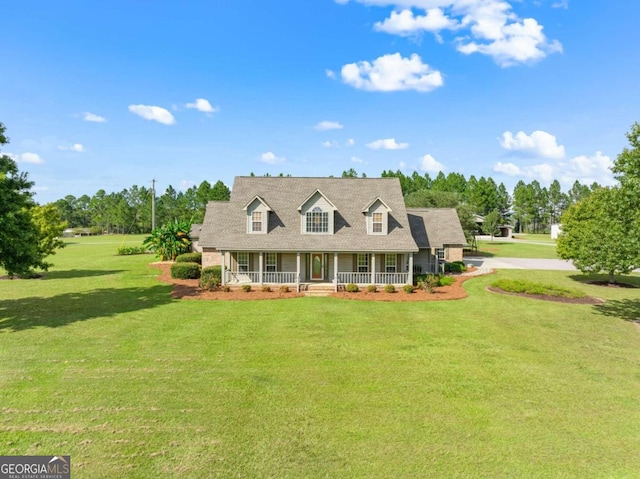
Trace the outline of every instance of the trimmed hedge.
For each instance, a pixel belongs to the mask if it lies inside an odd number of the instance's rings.
[[[120,246],[117,251],[117,255],[133,255],[144,254],[148,254],[151,252],[144,246]]]
[[[385,284],[384,291],[387,293],[395,293],[396,291],[396,289],[394,285],[392,284],[387,284],[386,286]]]
[[[184,253],[179,255],[175,258],[175,262],[191,262],[196,263],[201,265],[202,263],[202,253],[198,252],[193,252],[191,253]]]
[[[367,286],[367,292],[372,293],[373,293],[377,292],[377,288],[376,285],[372,284],[371,284]]]
[[[352,283],[348,283],[347,285],[346,283],[345,290],[347,292],[358,292],[359,290],[358,286],[356,284]]]
[[[201,268],[198,263],[188,262],[180,262],[172,264],[170,272],[173,279],[199,279],[201,272]]]
[[[200,287],[207,290],[211,291],[219,288],[222,282],[221,278],[221,266],[210,266],[202,269],[200,277]]]
[[[448,262],[444,264],[444,270],[445,272],[454,273],[461,273],[467,270],[466,266],[465,266],[464,262],[460,261],[455,261],[457,262]]]
[[[409,284],[405,284],[403,287],[404,292],[408,294],[410,294],[414,292],[415,288],[413,285]]]

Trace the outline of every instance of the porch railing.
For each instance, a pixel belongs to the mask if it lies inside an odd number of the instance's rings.
[[[260,283],[260,273],[256,271],[240,272],[234,272],[226,270],[225,284],[235,284],[256,283]],[[296,284],[297,282],[296,278],[298,273],[295,272],[263,272],[262,277],[262,282],[269,284]]]
[[[352,283],[357,284],[371,284],[372,278],[372,273],[348,272],[338,272],[338,284],[345,284]],[[408,281],[408,273],[375,273],[375,276],[374,280],[375,284],[406,284]]]
[[[375,284],[406,284],[408,281],[408,273],[375,273]]]

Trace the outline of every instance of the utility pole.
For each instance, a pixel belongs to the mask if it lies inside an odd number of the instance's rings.
[[[155,221],[156,223],[155,214],[155,201],[156,197],[155,192],[155,184],[156,180],[152,178],[152,206],[151,204],[152,210],[152,214],[151,212],[152,220],[152,231],[155,230]]]

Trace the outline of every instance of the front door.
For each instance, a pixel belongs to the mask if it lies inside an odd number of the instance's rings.
[[[319,281],[324,279],[324,263],[323,265],[324,259],[324,253],[311,253],[311,280]]]

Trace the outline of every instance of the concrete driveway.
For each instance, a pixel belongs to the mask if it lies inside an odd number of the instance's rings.
[[[576,269],[570,261],[558,259],[545,259],[523,258],[488,258],[477,256],[465,256],[464,260],[466,264],[471,264],[479,268],[486,269],[528,269],[549,270],[572,271],[576,271]]]

